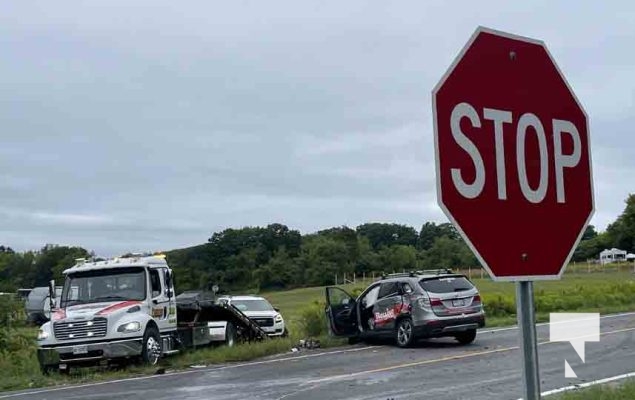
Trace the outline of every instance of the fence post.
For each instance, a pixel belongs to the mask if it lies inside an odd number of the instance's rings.
[[[471,281],[471,266],[468,266],[468,277]]]
[[[587,259],[587,272],[590,273],[591,271],[591,266],[589,261]]]
[[[483,268],[481,268],[480,275],[481,275],[481,279],[483,279]]]
[[[374,282],[375,278],[375,271],[372,271],[372,279]]]
[[[337,284],[338,281],[337,280],[337,272],[335,275],[335,284],[337,287],[338,282]]]

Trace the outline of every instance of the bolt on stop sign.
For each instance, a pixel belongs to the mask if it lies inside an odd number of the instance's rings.
[[[438,203],[494,280],[511,280],[559,279],[594,211],[591,159],[587,116],[543,42],[479,27],[433,91],[433,103]]]

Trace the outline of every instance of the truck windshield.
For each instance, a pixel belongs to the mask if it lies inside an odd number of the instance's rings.
[[[134,300],[144,300],[146,296],[146,288],[145,269],[137,267],[120,267],[111,269],[76,272],[67,276],[62,294],[60,306],[63,308],[74,305],[100,302]]]

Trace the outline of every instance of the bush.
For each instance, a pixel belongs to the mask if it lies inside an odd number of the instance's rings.
[[[12,296],[2,295],[0,298],[0,327],[21,327],[25,325],[26,319],[26,313],[24,303]]]
[[[511,296],[507,295],[499,295],[493,298],[490,298],[484,294],[483,299],[484,309],[488,316],[497,317],[504,317],[508,316],[515,315],[516,311],[515,299]]]
[[[41,378],[36,353],[36,329],[25,327],[26,315],[23,302],[11,296],[0,296],[0,390],[15,389],[23,387]]]
[[[629,309],[635,305],[635,283],[631,281],[616,283],[609,283],[585,286],[580,285],[550,292],[540,289],[535,291],[535,302],[536,312],[542,314],[567,311],[572,312],[596,309]],[[515,296],[509,294],[490,296],[483,293],[483,303],[487,315],[493,317],[508,317],[515,316],[516,312]]]
[[[327,333],[327,328],[328,324],[325,313],[325,304],[317,301],[316,301],[309,306],[303,309],[300,314],[300,323],[303,335],[310,337],[315,337],[323,335]]]

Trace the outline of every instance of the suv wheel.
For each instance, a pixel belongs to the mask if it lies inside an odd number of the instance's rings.
[[[472,343],[475,339],[476,335],[476,329],[471,329],[466,331],[458,333],[455,337],[458,342],[465,345],[468,344]]]
[[[396,342],[399,347],[407,347],[411,346],[414,342],[414,329],[411,318],[404,318],[399,320],[396,327]]]

